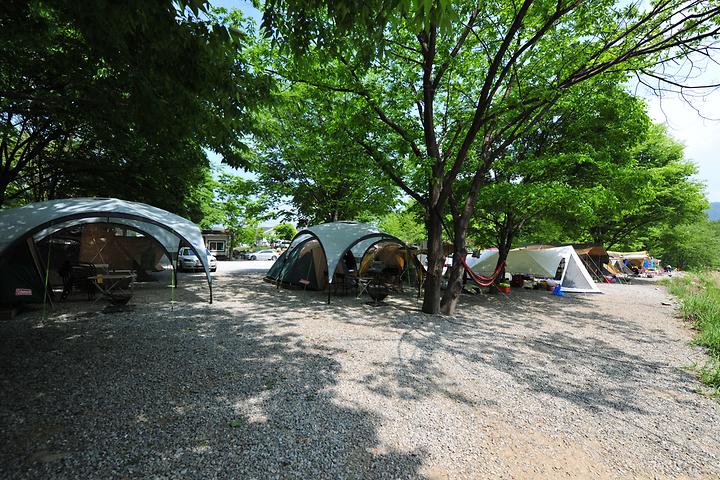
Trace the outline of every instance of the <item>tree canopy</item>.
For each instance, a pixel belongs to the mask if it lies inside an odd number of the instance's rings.
[[[480,190],[494,164],[524,135],[549,116],[551,108],[585,82],[599,76],[611,75],[622,82],[630,73],[678,85],[682,82],[663,74],[662,65],[694,53],[708,56],[719,32],[715,19],[720,7],[712,2],[665,0],[649,4],[634,2],[564,0],[557,2],[526,0],[520,2],[372,1],[368,3],[285,0],[264,1],[264,29],[279,47],[273,71],[287,80],[312,86],[334,95],[337,102],[350,104],[366,118],[364,137],[356,139],[381,171],[424,208],[429,245],[429,268],[423,311],[431,313],[439,312],[441,279],[444,262],[442,254],[443,217],[447,212],[452,218],[455,259],[465,256],[467,231]],[[456,259],[442,303],[445,312],[452,312],[459,296],[463,264]]]
[[[272,197],[279,206],[288,202],[293,209],[285,210],[284,217],[295,218],[303,225],[344,220],[365,221],[390,211],[398,200],[398,190],[394,183],[380,173],[374,173],[372,161],[358,143],[351,139],[358,126],[349,107],[322,91],[298,84],[289,86],[274,97],[272,105],[260,113],[254,146],[257,152],[252,166],[265,193]]]
[[[269,84],[254,74],[238,53],[243,47],[243,34],[228,26],[241,21],[237,13],[228,18],[211,13],[203,1],[175,2],[171,1],[118,3],[113,1],[79,2],[63,0],[46,0],[29,2],[11,1],[0,10],[0,57],[3,61],[0,77],[0,204],[16,199],[21,202],[64,196],[107,195],[148,202],[184,214],[192,213],[181,209],[192,185],[201,180],[206,163],[205,148],[218,152],[230,163],[237,163],[247,148],[241,139],[251,128],[250,113],[267,92]]]

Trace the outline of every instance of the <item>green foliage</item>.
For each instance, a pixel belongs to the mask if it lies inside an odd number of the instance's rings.
[[[604,172],[602,183],[594,196],[588,197],[586,204],[588,215],[576,219],[578,225],[585,228],[592,239],[609,247],[624,247],[632,243],[632,239],[647,238],[653,228],[670,228],[676,224],[692,222],[701,219],[707,204],[702,185],[692,178],[697,172],[696,165],[684,159],[682,146],[670,137],[663,126],[655,125],[650,129],[648,136],[634,148],[632,162],[621,167]]]
[[[266,95],[270,85],[243,61],[241,39],[223,17],[207,12],[205,1],[114,2],[106,0],[91,2],[45,0],[28,2],[10,2],[0,10],[0,56],[3,60],[0,82],[0,204],[79,195],[101,195],[143,201],[189,216],[197,214],[198,205],[186,205],[192,189],[202,181],[207,161],[204,148],[221,153],[228,162],[239,163],[246,148],[241,139],[253,127],[248,114]],[[240,21],[236,14],[226,20]]]
[[[650,248],[655,253],[673,250],[672,241],[687,242],[688,234],[681,231],[683,227],[672,233],[676,226],[685,226],[702,220],[706,202],[701,185],[692,178],[697,171],[694,164],[684,159],[682,146],[669,137],[662,126],[652,124],[646,132],[626,128],[625,142],[615,135],[609,135],[606,149],[582,154],[576,164],[566,155],[557,156],[563,160],[551,167],[562,176],[564,171],[567,188],[575,193],[562,209],[537,221],[524,234],[521,241],[531,243],[598,243],[610,248],[637,250]],[[602,137],[602,130],[593,129],[598,138]],[[617,120],[614,129],[623,125]],[[685,247],[678,245],[679,249],[687,251]]]
[[[666,283],[669,291],[681,299],[681,310],[685,319],[692,322],[698,333],[695,339],[695,343],[706,347],[710,356],[710,361],[699,369],[700,379],[720,393],[720,272],[705,272],[697,274],[688,273],[682,276],[676,276]]]
[[[256,182],[248,180],[236,175],[221,174],[218,180],[214,180],[207,171],[205,182],[197,195],[201,197],[203,218],[200,224],[204,229],[216,225],[222,225],[233,233],[233,243],[253,244],[263,238],[263,229],[258,225],[269,218],[269,212],[270,202],[269,198],[261,193]]]
[[[292,240],[297,233],[297,229],[291,224],[287,223],[283,223],[276,225],[273,229],[274,234],[277,239],[282,240]]]
[[[696,223],[667,226],[659,230],[657,238],[653,239],[651,245],[652,252],[663,260],[663,264],[676,266],[683,270],[700,270],[710,268],[720,268],[720,221],[710,222],[705,220]]]
[[[519,139],[503,158],[495,162],[490,176],[479,190],[475,216],[469,235],[484,246],[496,246],[503,251],[509,249],[518,237],[533,243],[554,243],[581,234],[576,228],[578,216],[592,215],[593,209],[588,207],[598,195],[604,195],[607,190],[605,180],[608,175],[632,163],[632,151],[645,136],[650,122],[642,101],[629,94],[620,86],[612,82],[589,82],[555,105],[546,119]]]
[[[424,224],[422,222],[420,209],[414,202],[410,202],[409,204],[398,210],[380,217],[378,224],[380,229],[398,238],[408,244],[418,244],[425,240],[427,236]]]
[[[318,90],[296,85],[276,97],[273,107],[259,114],[259,128],[255,137],[257,154],[252,168],[258,175],[258,180],[264,192],[279,204],[289,202],[295,209],[284,216],[298,218],[300,225],[342,220],[355,220],[364,221],[389,211],[397,199],[397,189],[389,180],[382,176],[361,146],[352,139],[352,131],[358,125],[349,124],[348,119],[352,114],[351,107],[340,101],[334,103],[332,97]]]

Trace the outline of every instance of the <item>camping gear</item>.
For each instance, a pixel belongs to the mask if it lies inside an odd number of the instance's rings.
[[[300,230],[291,243],[289,248],[281,255],[264,278],[270,282],[287,287],[299,286],[305,283],[304,288],[316,290],[328,289],[328,303],[333,289],[328,287],[340,282],[347,282],[350,277],[357,279],[356,285],[367,288],[369,283],[362,280],[371,262],[378,256],[384,265],[385,284],[389,281],[398,281],[415,263],[408,247],[399,239],[381,231],[371,225],[353,222],[341,221],[312,226]]]
[[[505,271],[515,274],[526,274],[548,278],[557,278],[565,292],[600,293],[600,291],[572,246],[565,246],[542,249],[530,249],[526,248],[514,249],[509,252],[506,262]],[[497,264],[498,250],[490,250],[481,253],[479,262],[472,268],[473,272],[486,274],[492,272]]]
[[[387,297],[389,293],[389,289],[385,283],[379,282],[371,281],[367,287],[367,291],[370,297],[374,300],[375,304],[378,304]]]
[[[583,264],[595,281],[602,282],[604,281],[604,276],[612,273],[605,267],[609,262],[609,256],[603,245],[574,245],[575,250]]]
[[[564,292],[562,292],[562,288],[560,284],[558,284],[553,288],[552,293],[553,295],[558,296],[565,296]]]
[[[265,279],[275,281],[287,287],[294,286],[310,290],[324,290],[327,286],[327,280],[324,269],[326,264],[324,254],[318,240],[314,238],[307,239],[282,253],[269,270],[266,275]]]
[[[54,262],[54,253],[63,253],[64,245],[52,242],[52,236],[74,227],[90,225],[102,225],[101,229],[95,231],[114,232],[112,226],[120,227],[123,231],[129,229],[156,240],[173,263],[182,243],[194,250],[203,263],[212,301],[212,281],[205,253],[206,249],[199,228],[190,221],[164,210],[145,204],[110,198],[75,198],[54,200],[29,204],[21,207],[0,211],[0,303],[38,302],[47,299],[51,291],[53,275],[58,275],[58,270],[63,264]],[[92,249],[85,251],[95,266],[108,263],[104,260],[102,245],[96,244],[92,254]],[[136,259],[149,265],[155,263],[156,254],[148,251],[149,244],[143,240],[143,246]],[[87,237],[87,245],[108,236],[104,234]],[[128,243],[123,240],[116,242],[118,249],[127,248]],[[74,240],[75,248],[81,249],[84,239]],[[74,242],[67,239],[68,245]]]
[[[647,251],[629,252],[625,252],[607,251],[611,261],[617,262],[623,264],[632,270],[634,266],[638,270],[645,268],[655,268],[661,263],[659,259],[652,258]]]
[[[505,262],[501,262],[500,264],[496,266],[495,271],[488,277],[481,275],[468,266],[464,259],[463,263],[465,270],[473,281],[480,286],[489,286],[493,284],[497,279],[498,275],[502,272]]]

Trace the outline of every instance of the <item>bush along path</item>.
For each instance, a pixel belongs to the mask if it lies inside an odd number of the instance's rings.
[[[707,348],[710,358],[708,362],[698,370],[702,381],[713,389],[715,395],[720,395],[720,272],[702,272],[700,273],[690,273],[675,277],[666,283],[669,292],[678,297],[681,302],[681,312],[685,320],[690,321],[698,333],[693,343]]]

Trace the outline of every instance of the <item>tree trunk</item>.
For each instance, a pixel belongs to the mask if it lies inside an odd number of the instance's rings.
[[[424,287],[425,288],[422,312],[430,314],[436,314],[440,312],[440,306],[442,275],[445,257],[443,253],[442,236],[442,220],[438,212],[433,208],[427,214],[428,246],[428,265],[427,276]]]
[[[467,253],[466,246],[466,235],[467,227],[466,223],[461,219],[454,222],[453,263],[450,272],[447,288],[441,302],[441,312],[448,315],[454,313],[458,303],[463,287],[464,260]]]
[[[512,218],[508,216],[506,218],[506,222],[498,233],[498,261],[496,265],[496,269],[501,263],[505,263],[512,245],[514,238],[515,231],[507,225],[512,223]],[[498,278],[504,280],[505,276],[505,265],[498,274]]]
[[[7,178],[0,178],[0,208],[2,208],[6,200],[7,194],[7,190],[12,180],[13,179]]]

